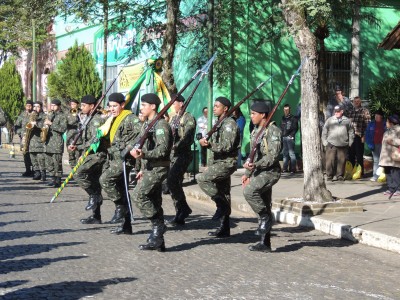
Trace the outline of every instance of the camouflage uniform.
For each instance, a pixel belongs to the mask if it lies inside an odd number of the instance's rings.
[[[272,186],[279,180],[281,173],[281,167],[279,163],[279,156],[282,147],[281,140],[282,132],[273,122],[265,129],[263,140],[257,146],[257,150],[254,159],[254,163],[255,169],[251,172],[247,169],[245,174],[251,181],[246,185],[243,192],[245,198],[255,213],[259,215],[260,219],[260,223],[257,234],[262,236],[262,243],[255,246],[250,246],[250,250],[264,251],[256,248],[267,246],[270,252],[270,232],[273,220],[271,211],[272,191]],[[259,130],[256,126],[251,135],[251,145],[253,145]]]
[[[127,214],[127,201],[125,193],[125,184],[123,174],[123,161],[120,155],[121,151],[125,149],[136,138],[140,131],[141,125],[140,120],[133,114],[129,114],[124,118],[119,126],[109,149],[108,150],[108,158],[103,168],[104,171],[99,180],[101,187],[107,194],[110,200],[112,200],[116,206],[116,211],[111,223],[120,223]],[[135,165],[135,159],[128,155],[126,159],[127,175]]]
[[[231,182],[230,175],[237,170],[237,160],[238,150],[241,147],[239,129],[234,119],[228,116],[222,123],[215,133],[213,133],[209,142],[211,151],[211,156],[209,162],[209,166],[206,171],[198,176],[198,184],[203,191],[215,201],[215,198],[223,198],[223,201],[228,201],[230,206],[230,198]]]
[[[193,116],[186,111],[181,118],[179,124],[174,133],[173,147],[171,153],[171,163],[168,175],[167,182],[176,211],[176,215],[175,219],[171,221],[171,223],[184,224],[184,219],[192,212],[186,201],[186,198],[182,186],[183,178],[186,171],[193,158],[193,154],[191,150],[192,143],[193,145],[196,126],[196,122]],[[179,115],[176,115],[171,119],[170,124],[174,124]]]
[[[41,131],[46,115],[41,111],[36,118],[36,125],[33,127],[29,144],[29,148],[30,158],[32,162],[33,168],[36,174],[44,173],[46,168],[45,161],[44,144],[41,140]],[[40,177],[35,178],[40,180]]]
[[[47,117],[52,123],[49,128],[45,144],[46,160],[46,168],[47,172],[57,180],[61,182],[61,178],[63,173],[62,162],[62,156],[64,149],[64,141],[62,135],[66,131],[67,127],[67,119],[64,113],[60,111],[50,112]]]
[[[87,210],[92,209],[93,213],[92,216],[86,219],[81,219],[81,223],[100,223],[101,221],[100,206],[102,202],[101,187],[99,179],[103,171],[103,166],[107,159],[107,147],[110,142],[105,139],[100,139],[100,146],[95,154],[92,150],[78,169],[74,176],[74,178],[77,182],[79,186],[87,192],[89,196],[89,202],[90,206]],[[83,131],[81,138],[81,143],[79,146],[79,152],[83,153],[88,150],[93,140],[96,136],[97,130],[105,121],[99,114],[95,114],[92,118]]]
[[[27,111],[23,111],[17,118],[16,122],[14,123],[16,132],[19,135],[21,144],[21,151],[23,146],[24,145],[22,145],[26,131],[26,126],[30,119],[30,115]],[[25,176],[24,174],[30,175],[27,173],[31,173],[31,169],[32,165],[29,153],[28,151],[27,153],[23,154],[24,162],[26,170],[26,172],[22,175]]]
[[[167,176],[170,163],[169,157],[172,145],[172,132],[170,127],[165,119],[160,119],[148,134],[148,137],[142,149],[144,156],[141,161],[141,171],[143,172],[143,176],[134,189],[132,198],[143,215],[150,219],[158,219],[163,221],[162,196],[162,182]],[[141,134],[142,135],[148,124],[152,121],[150,119],[143,124]]]
[[[66,114],[67,120],[66,145],[71,145],[78,131],[80,124],[80,118],[79,116],[80,112],[74,113],[74,115],[71,111]],[[70,165],[72,169],[77,163],[78,158],[82,155],[82,138],[80,137],[75,144],[77,147],[76,149],[72,151],[68,149],[67,150],[69,158],[69,165]]]

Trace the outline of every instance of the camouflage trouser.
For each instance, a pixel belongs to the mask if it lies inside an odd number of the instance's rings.
[[[141,212],[145,217],[150,218],[156,217],[161,218],[163,217],[162,200],[162,182],[167,176],[169,167],[155,167],[151,170],[147,170],[143,171],[143,178],[139,181],[132,194],[132,199]]]
[[[52,176],[58,177],[62,177],[63,172],[62,163],[62,154],[60,153],[46,153],[46,159],[45,157],[46,165],[46,169],[49,175]]]
[[[83,153],[83,150],[80,150],[76,149],[72,151],[71,150],[67,150],[69,158],[69,164],[72,169],[75,165],[76,165],[79,158]]]
[[[45,158],[46,157],[45,153],[39,152],[30,152],[30,157],[34,171],[43,171],[46,169],[46,165]]]
[[[80,187],[86,191],[89,195],[96,194],[101,194],[101,187],[99,179],[102,173],[103,165],[105,164],[107,157],[106,153],[102,152],[97,153],[93,153],[87,156],[86,158],[75,174],[74,177]]]
[[[193,156],[192,152],[186,154],[175,157],[171,160],[171,165],[168,174],[167,182],[176,211],[180,209],[185,205],[187,205],[185,195],[182,186],[184,175],[188,168],[192,160]]]
[[[118,159],[109,159],[105,164],[103,168],[104,171],[99,180],[101,187],[107,194],[109,199],[113,201],[117,205],[126,205],[125,186],[123,172],[122,160],[117,158]],[[132,168],[127,168],[127,174],[129,174]]]
[[[235,172],[236,168],[236,160],[232,161],[214,161],[214,163],[208,166],[207,170],[203,173],[198,176],[197,179],[199,186],[206,194],[212,198],[217,196],[224,197],[230,202],[231,178],[230,176]]]
[[[272,190],[272,186],[279,180],[281,172],[275,170],[267,171],[256,171],[250,178],[250,183],[244,188],[243,193],[246,200],[256,214],[260,215],[266,214],[270,215],[271,213]]]

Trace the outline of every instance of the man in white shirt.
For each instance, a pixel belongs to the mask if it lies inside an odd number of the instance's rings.
[[[208,116],[207,118],[208,112],[208,108],[206,107],[204,107],[202,111],[203,113],[204,114],[197,119],[198,131],[198,135],[200,132],[202,137],[203,137],[207,134],[207,130]],[[201,163],[202,167],[205,167],[207,163],[207,147],[205,147],[201,146]]]

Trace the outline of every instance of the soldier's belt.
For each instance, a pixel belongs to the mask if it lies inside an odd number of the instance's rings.
[[[169,167],[170,163],[170,161],[156,161],[152,162],[148,162],[147,164],[147,168],[150,169],[151,169],[155,167]]]

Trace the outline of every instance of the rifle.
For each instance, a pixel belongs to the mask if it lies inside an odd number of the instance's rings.
[[[266,81],[262,82],[254,89],[234,106],[228,110],[225,114],[221,116],[211,129],[204,137],[198,138],[198,140],[203,139],[203,138],[208,141],[211,137],[212,134],[217,131],[217,130],[221,125],[223,121],[224,120],[232,114],[242,104],[249,98],[265,85],[266,83],[272,79],[274,75],[271,75]]]
[[[93,109],[78,130],[77,134],[76,134],[74,139],[71,144],[71,146],[75,146],[78,140],[83,133],[83,132],[93,117],[97,112],[97,109],[104,99],[122,72],[125,66],[129,63],[133,56],[134,55],[130,56],[129,56],[121,69],[102,95],[101,97],[96,103]]]
[[[186,89],[198,76],[200,74],[207,74],[210,67],[216,57],[217,53],[215,53],[211,58],[201,69],[197,70],[195,74],[191,78],[181,89],[175,96],[174,98],[169,101],[147,126],[142,136],[139,136],[135,141],[133,145],[128,145],[120,154],[122,159],[125,159],[126,155],[133,149],[141,149],[143,146],[147,138],[150,131],[155,125],[159,119],[163,116],[176,100]],[[197,87],[199,85],[196,85],[196,89]]]
[[[182,106],[173,122],[172,121],[171,127],[173,135],[174,137],[176,133],[176,129],[179,127],[180,121],[184,114],[189,104],[192,99],[195,92],[205,76],[209,73],[206,71],[207,72],[203,72],[200,77],[198,82],[194,88],[192,92],[186,100]]]
[[[295,77],[300,75],[300,71],[302,67],[302,66],[307,59],[307,57],[305,57],[302,61],[299,67],[295,73],[292,76],[287,85],[285,89],[279,98],[276,104],[272,110],[268,115],[267,119],[266,120],[261,127],[255,139],[250,152],[249,156],[247,160],[247,163],[253,163],[255,156],[258,144],[260,143],[263,137],[264,133],[264,129],[266,128],[279,105],[295,78]]]

